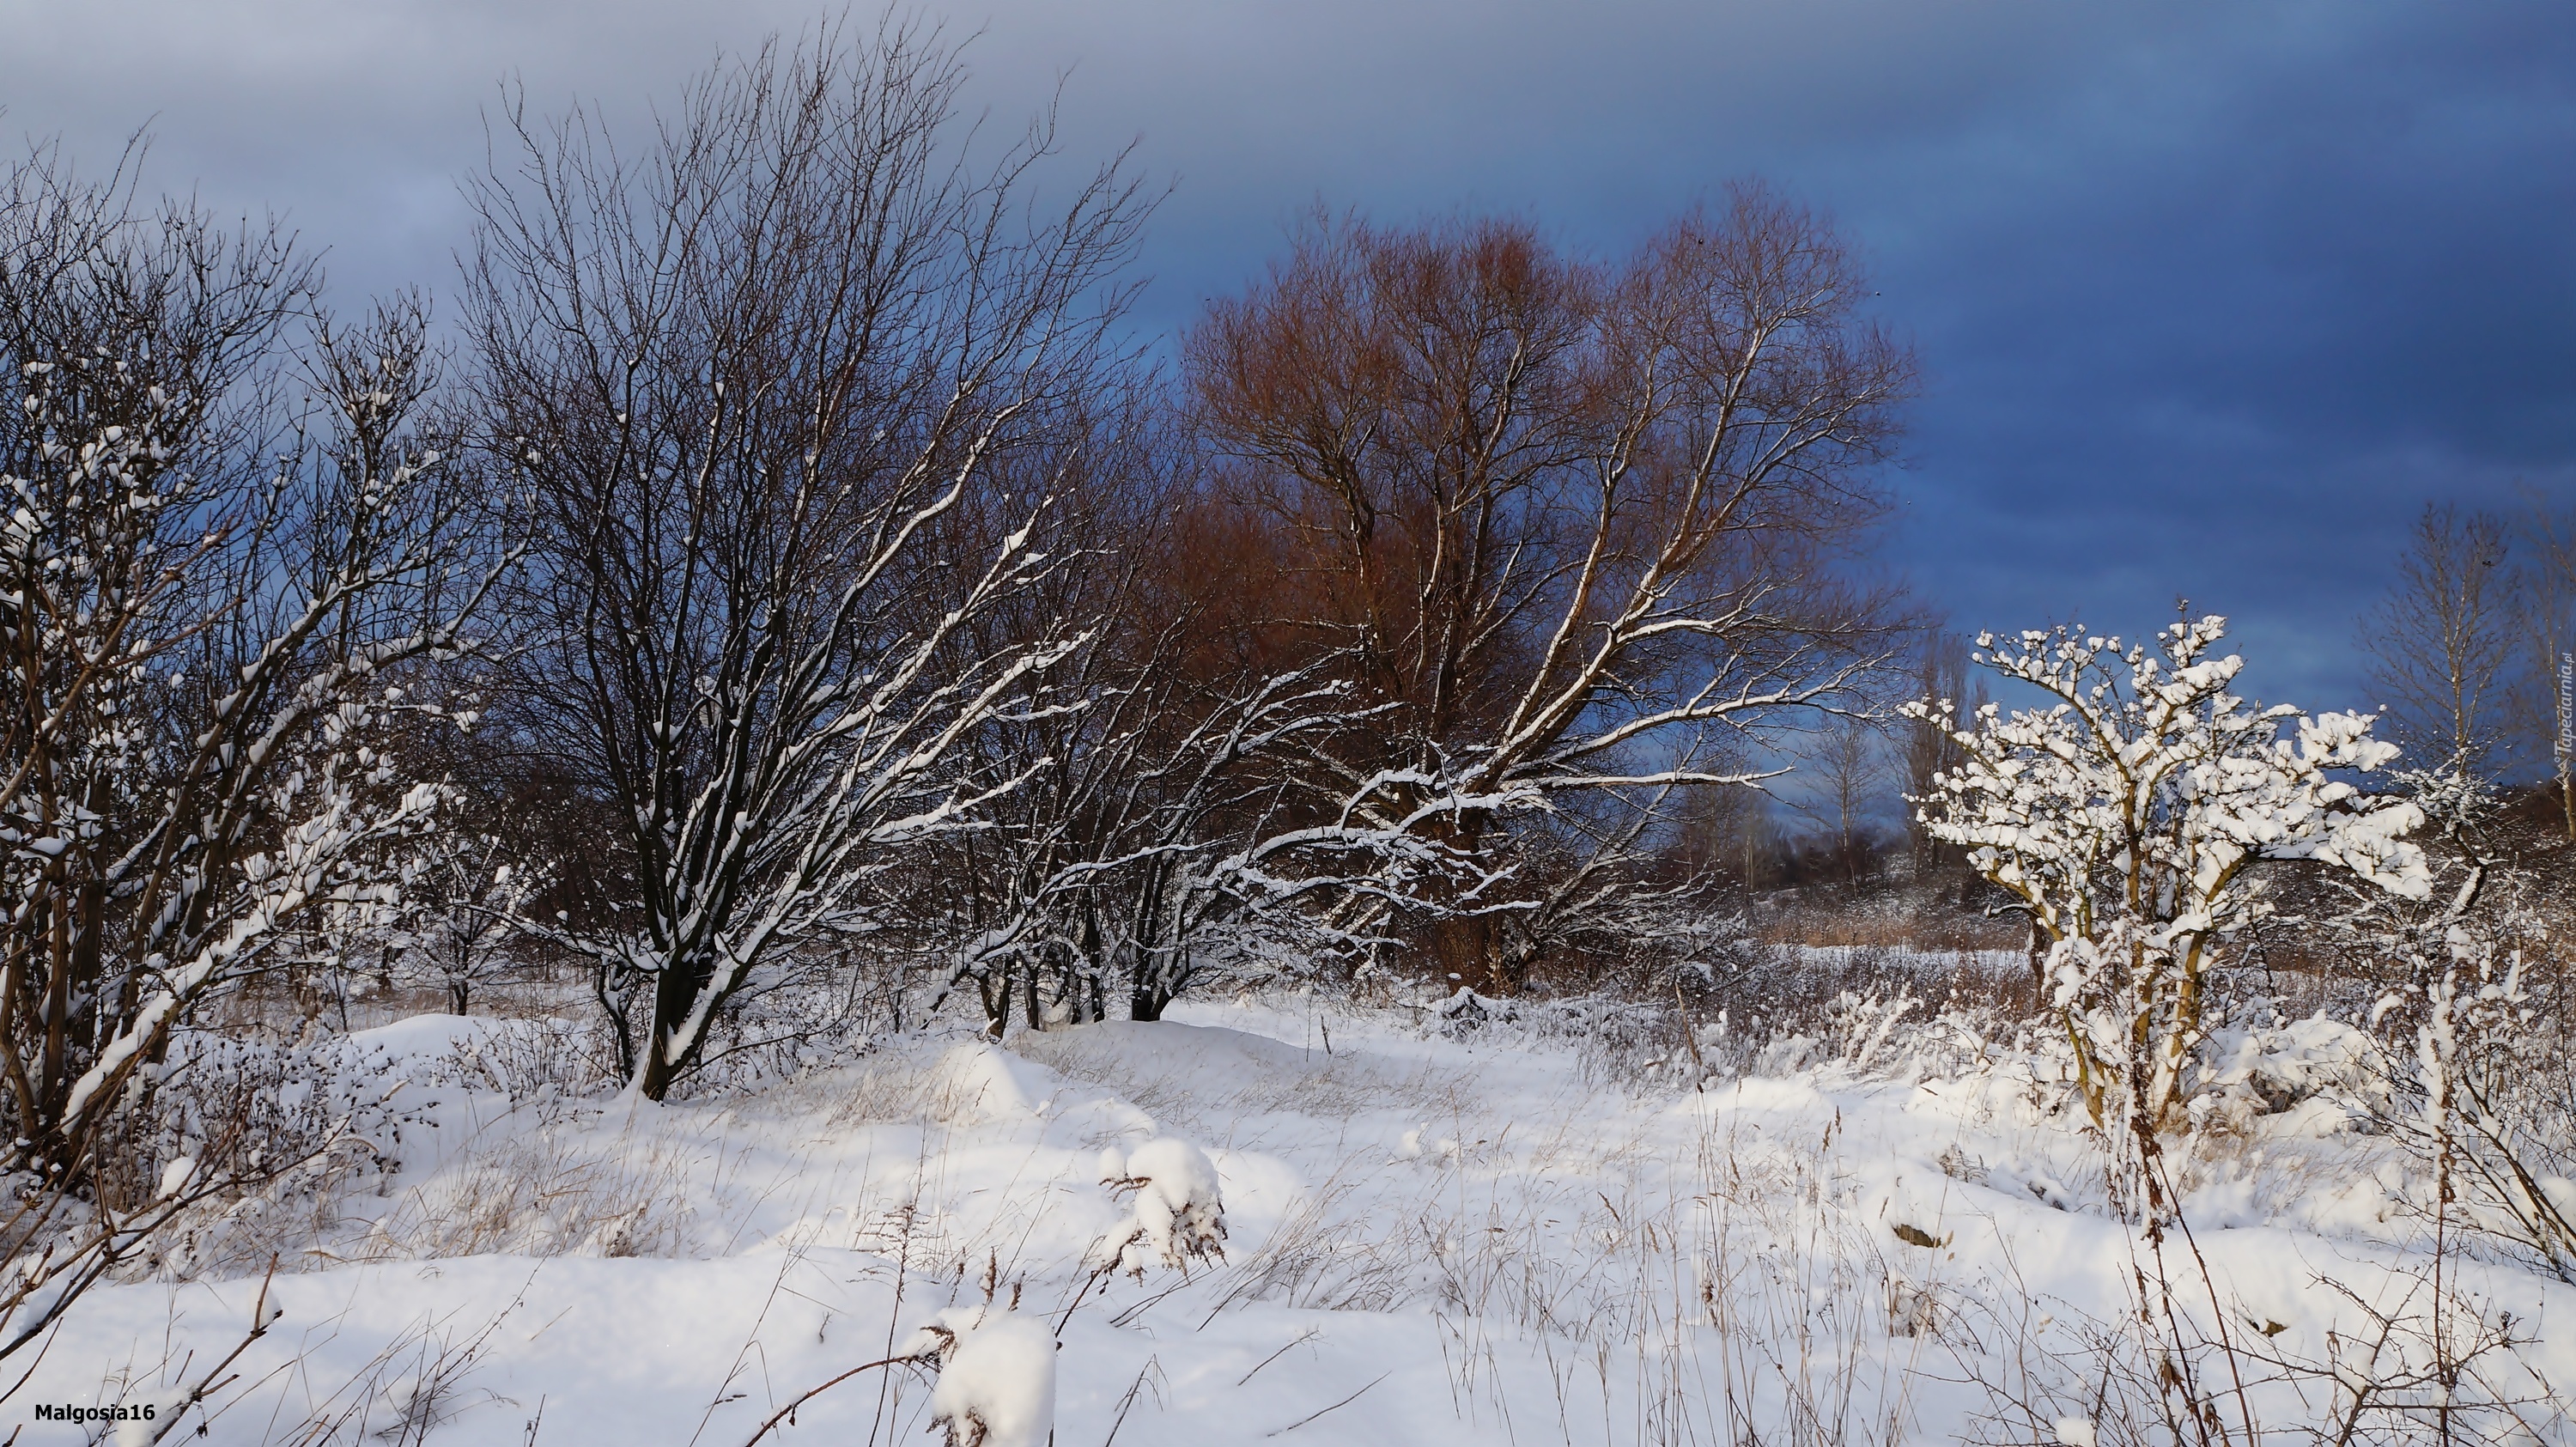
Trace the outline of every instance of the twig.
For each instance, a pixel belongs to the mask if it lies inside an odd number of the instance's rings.
[[[1291,1349],[1315,1338],[1319,1333],[1319,1329],[1311,1327],[1304,1332],[1265,1358],[1237,1381],[1237,1388],[1247,1384],[1251,1377]]]
[[[273,1255],[254,1305],[252,1327],[228,1354],[202,1375],[183,1401],[154,1427],[147,1442],[157,1443],[178,1426],[189,1408],[201,1404],[209,1394],[231,1381],[230,1376],[217,1380],[252,1344],[264,1337],[270,1325],[283,1314],[282,1310],[273,1316],[268,1312],[267,1301],[279,1259]]]
[[[1686,1001],[1683,994],[1680,976],[1676,972],[1674,979],[1677,1013],[1685,1044],[1696,1069],[1693,1088],[1695,1093],[1705,1092],[1709,1072],[1696,1040],[1695,1027],[1689,1015]]]
[[[1112,1318],[1110,1324],[1114,1327],[1124,1327],[1140,1315],[1171,1296],[1195,1284],[1184,1272],[1181,1280],[1131,1305]]]
[[[1071,1316],[1095,1284],[1114,1272],[1115,1262],[1092,1273],[1082,1284],[1073,1300],[1068,1304],[1055,1325],[1055,1333],[1060,1337],[1068,1324]]]
[[[1276,1437],[1303,1426],[1340,1407],[1348,1404],[1391,1376],[1391,1370],[1348,1396],[1286,1426],[1265,1434],[1265,1438]]]
[[[1118,1413],[1108,1434],[1103,1443],[1103,1447],[1110,1447],[1130,1412],[1143,1386],[1147,1375],[1158,1369],[1158,1359],[1149,1356],[1148,1362],[1140,1370],[1138,1376],[1120,1401]]]
[[[752,1447],[795,1412],[801,1405],[824,1392],[864,1372],[890,1366],[917,1362],[921,1358],[907,1355],[890,1357],[866,1363],[847,1370],[799,1395],[771,1416],[743,1443],[741,1447]]]

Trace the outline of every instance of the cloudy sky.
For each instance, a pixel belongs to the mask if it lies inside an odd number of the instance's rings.
[[[1614,250],[1730,177],[1758,173],[1834,214],[1870,257],[1887,321],[1916,340],[1928,369],[1886,555],[1965,626],[2017,627],[2075,616],[2104,631],[2157,626],[2178,597],[2239,618],[2258,694],[2317,707],[2360,704],[2352,624],[2378,593],[2406,522],[2431,497],[2505,507],[2525,485],[2576,503],[2576,8],[2558,0],[2152,0],[1801,0],[1797,3],[1325,0],[1288,4],[970,0],[923,11],[971,41],[977,103],[1014,126],[1062,83],[1067,147],[1089,159],[1134,141],[1142,168],[1174,184],[1149,245],[1146,320],[1167,329],[1256,271],[1296,212],[1318,199],[1392,220],[1461,209],[1532,215],[1572,245]],[[464,227],[454,179],[484,161],[483,115],[514,76],[541,107],[586,96],[631,120],[716,54],[813,21],[816,6],[757,0],[0,0],[0,134],[60,135],[78,156],[106,161],[134,129],[154,131],[151,180],[230,210],[277,208],[328,255],[336,295],[450,279]]]

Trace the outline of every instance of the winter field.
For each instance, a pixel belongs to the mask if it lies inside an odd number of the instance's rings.
[[[179,1403],[191,1385],[216,1384],[173,1432],[226,1442],[745,1443],[807,1390],[886,1358],[797,1406],[767,1441],[908,1443],[965,1402],[995,1447],[1255,1443],[2115,1442],[2164,1440],[2140,1293],[2169,1299],[2189,1371],[2230,1374],[2228,1435],[2243,1440],[2576,1440],[2565,1410],[2576,1374],[2576,1293],[2495,1244],[2432,1240],[2432,1175],[2378,1125],[2362,1037],[2318,1020],[2239,1035],[2211,1117],[2170,1167],[2185,1226],[2155,1248],[2109,1204],[2107,1163],[2062,1077],[2069,1053],[1995,1027],[1992,1012],[1850,995],[1809,1031],[1748,1043],[1703,1030],[1694,1065],[1577,1013],[1271,998],[1187,1003],[1163,1023],[1112,1022],[1012,1035],[1003,1049],[961,1031],[882,1037],[856,1058],[657,1105],[588,1079],[575,1026],[424,1014],[314,1046],[281,1073],[280,1108],[354,1112],[370,1147],[190,1224],[180,1255],[84,1298],[44,1351],[19,1403]],[[99,1441],[108,1427],[33,1422],[26,1443]],[[1924,976],[2002,961],[1915,957]],[[283,1314],[244,1345],[256,1310]]]
[[[1157,180],[1058,151],[1050,108],[982,143],[960,36],[898,10],[724,57],[651,111],[514,96],[463,190],[465,285],[342,308],[293,232],[143,185],[141,138],[102,166],[40,140],[0,169],[0,1378],[0,1446],[88,1443],[1197,1447],[1216,1443],[2576,1444],[2576,506],[2537,492],[2514,516],[2428,506],[2355,645],[2367,687],[2284,703],[2208,611],[2111,634],[2076,624],[1958,633],[1876,551],[1909,518],[1902,439],[1924,375],[1849,236],[1786,191],[1746,178],[1598,255],[1513,214],[1374,221],[1320,205],[1267,267],[1158,342],[1133,307]]]

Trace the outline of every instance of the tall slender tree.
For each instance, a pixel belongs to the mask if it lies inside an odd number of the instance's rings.
[[[2426,506],[2413,527],[2387,596],[2362,620],[2358,634],[2369,680],[2391,717],[2392,733],[2410,755],[2411,766],[2478,780],[2494,779],[2505,766],[2507,693],[2515,654],[2509,560],[2509,528],[2498,515],[2440,504]]]
[[[2528,662],[2517,703],[2533,755],[2556,783],[2565,837],[2576,841],[2576,508],[2556,508],[2545,495],[2532,493],[2517,523],[2523,556],[2516,594],[2519,600],[2518,625]]]

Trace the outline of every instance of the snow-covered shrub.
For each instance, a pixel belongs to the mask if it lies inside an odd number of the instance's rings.
[[[481,490],[427,428],[438,372],[425,308],[398,302],[345,329],[318,311],[313,270],[280,232],[228,228],[185,204],[139,213],[119,185],[85,182],[42,157],[11,169],[1,187],[0,408],[0,902],[0,955],[7,958],[0,1168],[37,1187],[10,1199],[0,1237],[0,1356],[36,1340],[84,1286],[153,1251],[153,1237],[197,1203],[258,1187],[276,1160],[249,1156],[251,1132],[217,1129],[190,1171],[124,1173],[110,1146],[147,1137],[176,1037],[220,997],[263,975],[300,985],[400,903],[403,856],[436,829],[447,792],[406,763],[418,742],[470,721],[459,664],[479,651],[474,618],[504,557],[477,523]],[[288,340],[295,319],[312,318],[309,341]]]
[[[1433,1023],[1437,1033],[1448,1039],[1459,1040],[1472,1036],[1490,1025],[1514,1023],[1520,1019],[1519,1008],[1514,1001],[1486,996],[1462,985],[1433,1009]]]
[[[697,1069],[673,1085],[671,1099],[704,1099],[758,1093],[808,1070],[847,1063],[864,1055],[891,1018],[867,992],[870,972],[851,969],[847,960],[807,957],[784,966],[759,988],[735,993],[707,1022],[708,1040]]]
[[[2453,938],[2453,960],[2422,988],[2407,1104],[2386,1117],[2439,1175],[2441,1197],[2468,1226],[2526,1251],[2562,1280],[2576,1282],[2576,1060],[2571,1060],[2563,1002],[2532,980],[2522,951],[2499,952],[2462,929]],[[2393,994],[2383,1006],[2403,1003]]]
[[[1902,989],[1884,1000],[1874,992],[1865,996],[1847,991],[1837,1003],[1832,1037],[1835,1048],[1835,1063],[1858,1075],[1889,1064],[1891,1036],[1922,1001],[1907,990]]]
[[[335,1254],[351,1260],[428,1260],[498,1253],[535,1257],[670,1257],[686,1255],[700,1245],[700,1197],[687,1187],[684,1144],[660,1139],[603,1149],[575,1125],[518,1133],[496,1132],[469,1142],[423,1180],[397,1192],[357,1239],[335,1243]]]
[[[935,1363],[939,1372],[930,1405],[933,1425],[944,1430],[945,1447],[1048,1447],[1053,1433],[1056,1387],[1056,1339],[1043,1320],[987,1305],[944,1309],[916,1331],[903,1348],[908,1355]]]
[[[2558,841],[2525,833],[2501,790],[2451,759],[2431,769],[2399,771],[2395,783],[2428,817],[2433,888],[2423,899],[2351,892],[2313,902],[2306,911],[2327,944],[2352,962],[2350,985],[2371,992],[2353,1018],[2365,1019],[2387,1061],[2392,1094],[2374,1113],[2373,1124],[2390,1132],[2431,1182],[2437,1212],[2475,1236],[2576,1280],[2576,1111],[2576,1026],[2568,1013],[2569,940],[2576,937],[2576,916]]]
[[[534,1106],[542,1122],[559,1115],[574,1102],[602,1091],[617,1081],[614,1048],[599,1020],[577,1021],[558,1018],[499,1021],[495,1027],[463,1036],[455,1042],[449,1078],[464,1088],[502,1095],[513,1107]]]
[[[2149,1131],[2180,1127],[2208,1028],[2215,973],[2231,937],[2266,915],[2268,904],[2249,868],[2262,859],[2298,859],[2342,870],[2379,890],[2420,899],[2430,888],[2423,852],[2404,838],[2423,818],[2410,802],[2366,795],[2341,775],[2379,770],[2396,756],[2395,747],[2371,737],[2372,716],[2253,707],[2229,691],[2243,660],[2210,654],[2225,634],[2223,618],[2174,623],[2149,647],[2062,630],[2023,633],[2010,645],[1981,634],[1978,661],[2050,698],[2048,707],[2004,712],[1990,704],[1954,736],[1964,760],[1916,801],[1932,836],[1966,848],[1973,868],[2012,895],[2047,940],[2051,1002],[2077,1051],[2086,1106],[2099,1126],[2122,1117]],[[1942,703],[1908,704],[1908,715],[1929,722],[1945,716]]]
[[[1518,1016],[1533,1038],[1570,1047],[1581,1062],[1587,1082],[1642,1091],[1688,1087],[1704,1073],[1685,1034],[1685,1018],[1671,1002],[1644,1001],[1604,991],[1557,999],[1535,999],[1518,1002]]]
[[[1100,1164],[1103,1183],[1116,1192],[1133,1192],[1133,1219],[1101,1237],[1089,1252],[1091,1269],[1102,1274],[1120,1270],[1140,1279],[1153,1264],[1186,1271],[1191,1262],[1223,1261],[1226,1230],[1217,1172],[1204,1153],[1187,1141],[1168,1136],[1151,1139],[1124,1153],[1114,1146],[1104,1150]]]
[[[435,1103],[418,1071],[398,1064],[384,1050],[333,1037],[295,1044],[234,1039],[193,1030],[177,1036],[140,1108],[120,1116],[105,1141],[105,1167],[124,1178],[111,1184],[125,1199],[199,1197],[115,1275],[176,1280],[254,1270],[282,1248],[291,1249],[331,1228],[348,1194],[382,1189],[396,1173],[405,1132],[431,1129],[426,1107]]]
[[[2328,1279],[2317,1286],[2338,1321],[2329,1330],[2302,1329],[2248,1311],[2232,1330],[2201,1317],[2183,1319],[2178,1332],[2144,1332],[2136,1311],[2103,1312],[2077,1300],[1985,1285],[1945,1294],[1970,1332],[2002,1348],[1989,1357],[1969,1353],[1962,1361],[1989,1401],[1957,1440],[1983,1444],[2061,1443],[2061,1447],[2125,1447],[2301,1441],[2393,1447],[2440,1442],[2483,1444],[2563,1441],[2564,1399],[2522,1354],[2535,1342],[2530,1324],[2480,1298],[2421,1275],[2367,1293]]]

